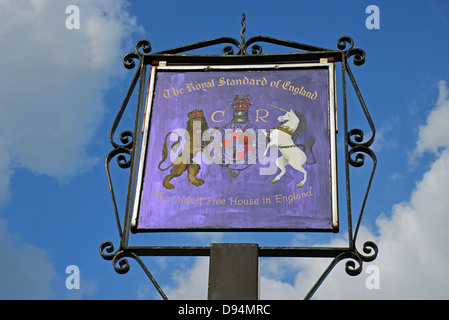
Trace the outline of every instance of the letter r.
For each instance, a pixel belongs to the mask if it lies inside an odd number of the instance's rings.
[[[256,112],[256,118],[255,122],[259,122],[259,119],[263,121],[263,122],[267,122],[268,121],[264,119],[269,115],[269,114],[268,110],[264,109],[257,109]],[[261,110],[265,111],[265,115],[263,116],[259,116],[259,111],[263,111]]]

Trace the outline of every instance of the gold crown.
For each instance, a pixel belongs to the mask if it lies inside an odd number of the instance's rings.
[[[203,117],[203,111],[201,110],[197,110],[195,109],[188,113],[188,115],[189,119]]]
[[[235,110],[248,110],[251,105],[250,99],[246,97],[239,97],[238,94],[235,98],[233,103],[231,103],[232,109]]]

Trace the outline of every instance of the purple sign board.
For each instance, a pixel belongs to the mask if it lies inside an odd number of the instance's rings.
[[[334,231],[338,231],[336,160],[336,115],[334,67],[332,63],[229,66],[159,66],[151,69],[143,128],[143,134],[132,220],[132,232],[169,231]]]

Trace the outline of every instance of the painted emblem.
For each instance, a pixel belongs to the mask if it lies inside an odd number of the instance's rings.
[[[302,173],[304,179],[295,186],[299,188],[303,186],[307,179],[307,172],[303,166],[307,164],[311,165],[316,163],[316,161],[312,148],[315,142],[314,136],[310,135],[307,141],[307,147],[313,157],[313,162],[307,162],[307,157],[305,152],[306,148],[303,144],[294,144],[293,137],[297,135],[301,136],[306,127],[306,119],[304,114],[291,110],[289,111],[269,105],[286,113],[278,117],[278,121],[282,124],[273,128],[267,134],[267,139],[270,141],[263,155],[265,157],[270,147],[277,147],[281,153],[281,157],[276,160],[276,164],[281,171],[271,182],[272,183],[279,181],[282,176],[286,173],[286,166],[289,165],[294,169]]]
[[[252,97],[248,96],[244,96],[240,97],[237,95],[231,105],[233,113],[233,118],[230,123],[223,125],[220,129],[222,137],[222,161],[221,166],[229,170],[231,177],[237,177],[243,169],[244,170],[257,162],[257,142],[258,128],[253,124],[251,122],[248,115],[249,108],[251,107],[251,101]]]
[[[197,186],[204,184],[204,180],[196,177],[201,168],[199,164],[195,163],[194,159],[199,152],[202,151],[208,144],[200,140],[203,132],[206,132],[209,128],[207,121],[202,110],[197,110],[195,109],[188,113],[188,120],[186,126],[184,138],[186,144],[183,152],[179,154],[173,162],[167,168],[161,168],[162,163],[166,160],[169,154],[167,147],[167,139],[169,135],[174,134],[178,135],[178,141],[174,142],[171,147],[172,152],[176,152],[180,145],[181,137],[177,131],[170,131],[165,137],[162,152],[162,159],[158,165],[158,169],[162,171],[170,169],[170,174],[165,177],[163,181],[163,186],[167,189],[173,189],[174,185],[170,182],[172,179],[181,175],[187,170],[187,179],[192,185]],[[193,143],[197,141],[201,143]]]

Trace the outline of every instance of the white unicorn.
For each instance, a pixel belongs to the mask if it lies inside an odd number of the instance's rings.
[[[302,167],[307,161],[307,157],[304,151],[299,148],[299,144],[293,143],[292,135],[295,131],[300,123],[300,120],[296,114],[292,109],[289,111],[268,105],[282,111],[287,112],[283,115],[277,118],[280,123],[284,122],[284,123],[272,129],[267,135],[267,137],[270,141],[262,157],[265,157],[270,147],[276,146],[283,155],[276,160],[276,165],[280,168],[281,172],[270,182],[273,183],[279,181],[282,176],[286,173],[286,166],[289,165],[295,169],[303,173],[304,176],[302,181],[295,186],[298,188],[303,187],[307,179],[307,171]],[[313,137],[308,140],[308,146],[312,151],[312,146],[315,141]],[[301,128],[305,129],[305,123]]]

